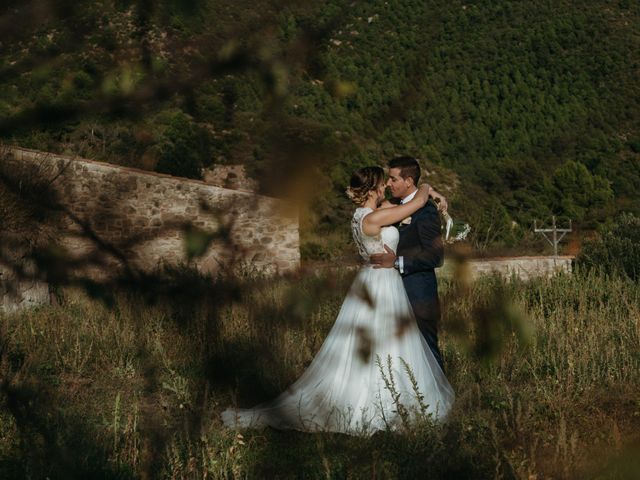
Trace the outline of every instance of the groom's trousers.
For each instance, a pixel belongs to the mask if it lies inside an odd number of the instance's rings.
[[[418,326],[427,343],[440,367],[444,372],[444,366],[442,356],[438,344],[438,326],[441,314],[438,296],[437,281],[435,273],[432,269],[428,271],[422,271],[403,276],[403,283],[414,312]]]

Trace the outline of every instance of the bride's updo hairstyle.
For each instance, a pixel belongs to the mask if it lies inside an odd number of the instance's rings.
[[[350,184],[346,191],[347,196],[357,205],[361,205],[366,201],[368,193],[372,190],[376,189],[384,180],[384,170],[378,166],[370,166],[359,169],[353,173],[350,180]]]

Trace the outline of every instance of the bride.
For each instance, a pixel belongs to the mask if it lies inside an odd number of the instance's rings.
[[[227,427],[270,427],[306,431],[328,431],[368,436],[378,430],[399,429],[425,415],[437,420],[446,416],[455,398],[452,389],[419,330],[400,275],[396,269],[375,269],[366,263],[358,273],[344,301],[334,324],[322,346],[310,365],[298,380],[273,401],[248,409],[228,409],[222,413],[222,420]],[[398,230],[393,226],[425,205],[433,191],[428,185],[422,185],[414,198],[403,205],[383,206],[385,185],[383,168],[375,166],[362,168],[353,174],[347,193],[358,207],[353,214],[351,225],[354,240],[363,259],[367,262],[371,254],[384,252],[385,244],[395,251],[399,238]]]

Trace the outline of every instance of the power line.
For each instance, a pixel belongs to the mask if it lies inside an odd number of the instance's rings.
[[[557,257],[558,255],[558,244],[566,234],[572,232],[572,219],[569,220],[569,229],[563,229],[557,228],[556,217],[552,215],[552,228],[543,229],[541,228],[537,228],[537,222],[538,221],[534,220],[534,232],[542,234],[547,241],[551,244],[554,249],[554,256]],[[548,233],[552,233],[552,238],[549,238]]]

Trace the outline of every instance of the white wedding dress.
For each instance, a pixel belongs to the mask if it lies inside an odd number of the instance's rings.
[[[336,321],[319,351],[308,368],[297,381],[273,401],[248,409],[228,409],[222,413],[222,420],[227,427],[251,428],[270,426],[280,429],[294,429],[304,431],[328,431],[364,435],[368,435],[378,430],[401,428],[421,415],[429,415],[435,420],[443,418],[449,411],[454,399],[454,393],[418,328],[400,274],[393,268],[375,269],[366,264],[359,272],[342,305]],[[379,236],[371,237],[362,233],[362,220],[373,209],[357,208],[352,219],[353,236],[363,260],[368,261],[370,254],[384,252],[384,243],[395,251],[400,237],[396,227],[384,227]]]

